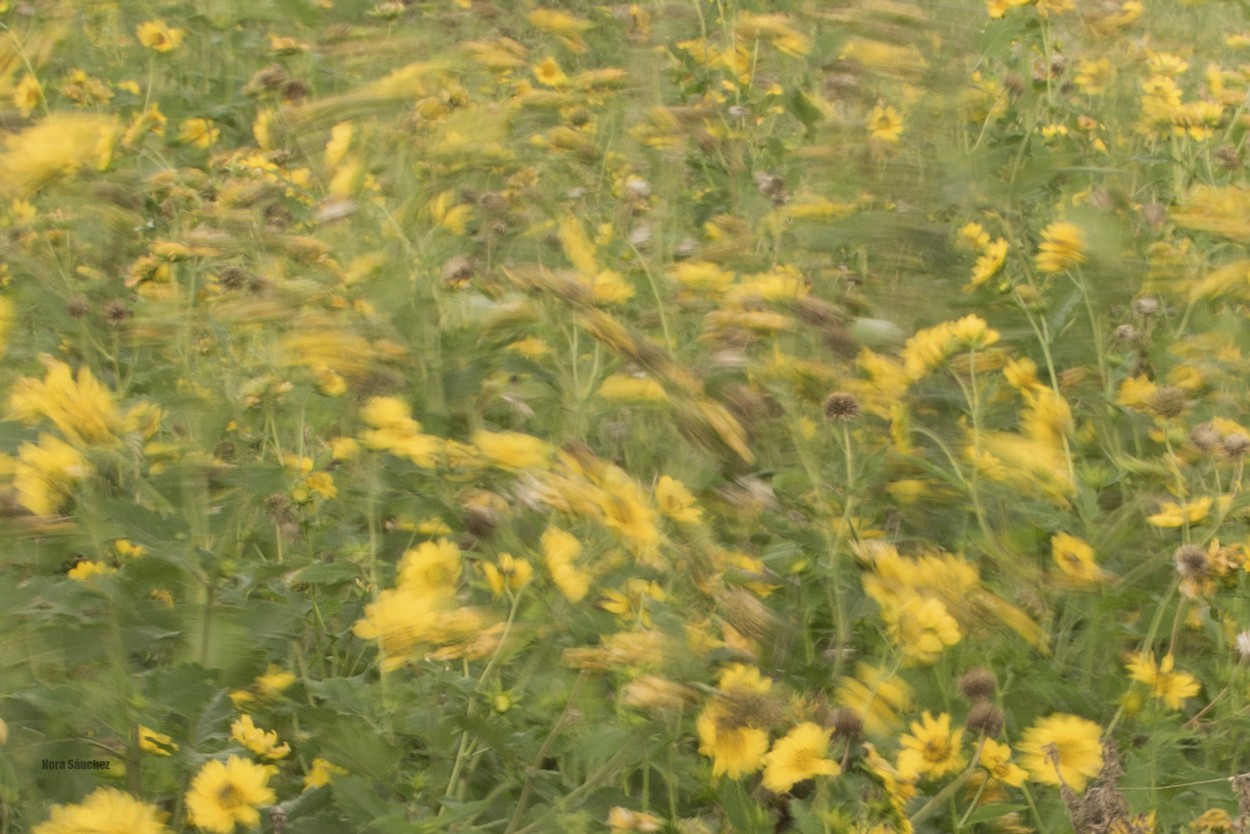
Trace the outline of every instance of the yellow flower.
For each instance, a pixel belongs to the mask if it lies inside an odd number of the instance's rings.
[[[662,402],[668,399],[667,393],[661,384],[652,378],[643,376],[630,376],[623,374],[612,374],[604,379],[597,392],[600,397],[610,402]]]
[[[950,321],[938,325],[920,330],[908,338],[901,353],[907,375],[911,380],[918,380],[946,361],[955,350],[955,343]]]
[[[884,106],[879,104],[873,108],[867,121],[867,126],[872,138],[879,141],[890,143],[898,143],[904,130],[903,119],[896,109],[891,106]]]
[[[904,735],[899,739],[903,749],[899,752],[897,769],[901,780],[911,781],[921,776],[937,777],[960,770],[966,763],[960,749],[964,728],[952,730],[950,714],[943,713],[935,719],[929,711],[924,711],[921,722],[911,722],[911,735]]]
[[[66,574],[69,578],[88,584],[92,578],[101,575],[108,575],[116,573],[117,569],[105,563],[91,560],[81,560]]]
[[[900,722],[898,713],[910,708],[912,692],[908,684],[876,667],[862,663],[857,665],[854,677],[846,676],[840,680],[834,697],[837,703],[854,711],[863,722],[865,731],[869,736],[881,736],[889,734]]]
[[[353,140],[354,126],[352,122],[347,121],[336,124],[330,130],[331,137],[324,148],[325,165],[330,168],[336,168],[345,158]]]
[[[1097,723],[1069,714],[1053,714],[1036,722],[1026,730],[1018,747],[1022,757],[1021,762],[1034,780],[1049,785],[1065,785],[1077,792],[1082,792],[1087,782],[1098,774],[1102,766],[1101,728]]]
[[[68,440],[78,445],[114,445],[117,441],[116,433],[122,428],[123,421],[114,401],[113,392],[95,379],[88,367],[81,367],[75,378],[67,364],[51,359],[46,362],[48,369],[44,379],[22,378],[15,383],[9,399],[9,415],[30,425],[42,418],[50,420]]]
[[[1009,746],[987,737],[983,739],[979,761],[980,766],[984,768],[993,779],[1013,787],[1020,787],[1028,775],[1025,770],[1010,761],[1012,752]]]
[[[1182,709],[1184,700],[1198,694],[1201,688],[1198,680],[1188,673],[1173,671],[1174,663],[1174,656],[1168,653],[1156,667],[1153,654],[1143,652],[1132,656],[1126,667],[1131,678],[1150,687],[1155,698],[1162,701],[1171,709]]]
[[[587,47],[581,34],[591,27],[590,22],[563,11],[539,8],[529,12],[528,21],[538,29],[556,35],[571,51],[584,52]]]
[[[348,771],[332,763],[326,759],[318,757],[314,759],[308,772],[303,779],[303,790],[305,791],[324,786],[330,783],[334,775],[345,775]]]
[[[15,87],[13,93],[13,102],[24,117],[29,116],[40,104],[43,100],[43,90],[42,86],[36,77],[27,73]]]
[[[836,762],[825,758],[831,732],[811,722],[803,722],[795,727],[785,736],[773,744],[772,748],[762,759],[764,767],[763,784],[766,789],[778,794],[788,792],[795,784],[818,775],[835,776],[842,771]]]
[[[623,591],[612,590],[604,591],[603,598],[598,601],[598,607],[615,614],[627,621],[636,621],[648,626],[652,623],[646,609],[648,600],[663,601],[667,596],[656,582],[633,577],[626,581]]]
[[[1038,369],[1036,363],[1027,358],[1009,360],[1003,369],[1004,378],[1015,389],[1022,392],[1041,387],[1037,375]]]
[[[185,144],[190,144],[205,150],[215,144],[220,135],[220,131],[211,120],[204,118],[192,118],[181,121],[179,135],[179,141]]]
[[[558,528],[548,528],[542,532],[542,553],[548,561],[571,561],[581,554],[581,544],[574,535]]]
[[[1074,224],[1063,222],[1055,222],[1046,227],[1042,232],[1043,239],[1036,257],[1037,270],[1046,273],[1059,273],[1085,262],[1085,239],[1084,232]]]
[[[1140,411],[1145,410],[1152,397],[1159,388],[1156,384],[1143,374],[1132,377],[1127,377],[1122,381],[1117,398],[1117,404]]]
[[[497,564],[482,563],[481,568],[495,596],[502,596],[505,590],[518,591],[531,581],[533,571],[532,565],[526,559],[515,557],[508,553],[500,553],[497,560]]]
[[[541,543],[545,563],[556,586],[565,597],[572,602],[577,602],[583,599],[588,591],[591,578],[587,572],[577,567],[575,562],[582,549],[581,543],[572,534],[555,527],[548,527],[541,536]]]
[[[104,169],[108,167],[118,132],[116,119],[99,115],[53,112],[19,133],[7,136],[3,145],[5,151],[0,154],[0,169],[6,173],[0,184],[0,197],[13,198],[25,197],[57,178],[71,176],[86,168]]]
[[[247,828],[256,828],[260,823],[259,808],[274,803],[276,795],[267,782],[274,769],[231,755],[225,762],[214,760],[203,766],[193,780],[185,798],[191,823],[197,827],[215,834],[230,834],[240,824]]]
[[[990,236],[981,224],[976,222],[969,222],[958,230],[956,238],[956,246],[978,252],[984,251],[991,241]]]
[[[770,43],[782,53],[797,57],[810,53],[811,43],[810,38],[793,28],[788,17],[781,14],[754,14],[743,12],[738,14],[734,22],[735,35],[745,40],[764,40]]]
[[[307,476],[301,484],[292,490],[292,495],[296,501],[302,503],[310,499],[313,493],[327,500],[337,498],[337,489],[333,481],[333,476],[326,472],[317,472]]]
[[[98,788],[90,794],[79,804],[54,806],[48,820],[34,827],[32,834],[82,834],[86,832],[93,834],[169,834],[164,822],[168,815],[157,808],[142,802],[122,791],[112,788]]]
[[[988,244],[974,265],[973,272],[966,289],[971,289],[980,286],[1000,272],[1005,262],[1009,247],[1008,243],[1005,239],[999,238]]]
[[[497,467],[507,469],[540,469],[546,466],[551,457],[553,450],[548,442],[524,433],[508,431],[500,432],[478,431],[471,436],[471,441],[481,455]]]
[[[1115,76],[1115,66],[1106,57],[1095,59],[1084,59],[1079,62],[1074,80],[1079,90],[1086,95],[1097,95],[1105,93]]]
[[[895,809],[901,818],[906,817],[901,811],[901,805],[915,796],[916,792],[914,781],[903,777],[896,767],[878,753],[873,744],[864,742],[865,754],[864,763],[872,777],[883,787],[893,803],[897,803]]]
[[[160,756],[169,757],[172,751],[178,750],[178,746],[169,736],[151,729],[145,726],[140,725],[138,729],[138,742],[141,750]]]
[[[295,675],[274,664],[270,664],[265,673],[257,677],[253,683],[253,687],[259,696],[264,699],[272,699],[277,697],[286,689],[293,685],[297,679]]]
[[[462,571],[462,555],[458,546],[446,538],[441,538],[435,541],[421,543],[416,548],[405,551],[399,563],[396,582],[399,588],[419,593],[453,594]]]
[[[541,84],[551,87],[558,87],[563,85],[568,81],[567,76],[553,57],[548,56],[533,67],[533,73],[535,77]]]
[[[682,287],[697,292],[715,295],[725,292],[733,283],[735,275],[726,271],[716,264],[703,261],[687,261],[677,264],[673,269],[673,276]]]
[[[991,346],[999,341],[1000,337],[999,332],[989,327],[983,319],[975,315],[968,315],[947,324],[950,334],[955,346],[970,349],[979,349]]]
[[[143,22],[137,29],[136,36],[142,45],[157,52],[166,53],[176,49],[182,42],[186,34],[184,30],[170,27],[161,19]]]
[[[377,429],[389,429],[406,432],[418,432],[421,428],[420,424],[411,418],[411,410],[407,403],[392,397],[373,397],[366,404],[365,408],[361,411],[361,416],[365,423]]]
[[[1214,500],[1208,495],[1192,501],[1180,503],[1169,501],[1162,502],[1158,513],[1148,516],[1146,520],[1150,525],[1165,528],[1175,528],[1198,523],[1208,516]]]
[[[768,734],[765,730],[749,726],[736,726],[736,721],[724,704],[715,701],[706,707],[697,718],[696,727],[699,739],[699,754],[713,758],[713,777],[725,775],[732,779],[737,779],[759,770],[769,746]]]
[[[902,649],[905,658],[922,666],[935,662],[944,648],[957,644],[962,637],[957,621],[949,614],[946,607],[939,599],[909,593],[896,603],[886,605],[882,613],[890,640]]]
[[[772,679],[761,674],[757,667],[739,663],[735,663],[727,666],[721,673],[717,681],[718,688],[725,691],[742,690],[758,693],[765,693],[771,691],[773,683]]]
[[[511,38],[502,37],[488,41],[472,41],[461,44],[471,57],[473,63],[493,70],[514,70],[524,66],[527,52],[526,47]]]
[[[353,633],[359,638],[377,641],[382,657],[382,669],[387,671],[400,667],[424,644],[430,643],[439,632],[441,620],[452,605],[444,594],[417,591],[402,586],[398,588],[380,592],[377,601],[366,606],[365,616],[354,624]]]
[[[505,349],[518,354],[528,359],[535,360],[553,353],[551,346],[542,339],[532,336],[528,336],[508,344]],[[604,396],[602,388],[599,395]]]
[[[451,534],[451,529],[446,523],[436,516],[430,516],[417,523],[416,529],[420,534],[428,536],[446,536]]]
[[[19,448],[19,459],[14,465],[13,483],[20,504],[36,515],[45,516],[55,515],[69,496],[73,485],[93,472],[91,466],[77,449],[48,434],[40,434],[38,445],[23,443]]]
[[[688,524],[698,524],[702,517],[702,510],[696,506],[694,497],[683,484],[667,475],[663,475],[659,480],[655,489],[657,503],[662,514],[675,521]]]
[[[1089,585],[1102,580],[1102,572],[1094,560],[1094,551],[1088,543],[1065,532],[1060,532],[1051,537],[1052,559],[1067,578],[1078,584]]]
[[[290,754],[290,747],[287,743],[278,744],[278,737],[276,731],[265,731],[255,725],[250,715],[244,714],[231,725],[231,737],[259,756],[271,759],[280,759]]]
[[[444,191],[439,194],[430,202],[429,207],[432,218],[438,226],[456,235],[465,235],[472,215],[472,207],[466,204],[455,204],[455,193],[450,191]]]
[[[660,532],[655,523],[655,512],[648,504],[645,493],[631,477],[618,467],[613,466],[606,469],[599,484],[601,491],[594,497],[599,507],[603,524],[617,533],[629,549],[637,555],[650,555],[661,539]]]
[[[609,810],[607,821],[611,834],[621,834],[634,831],[643,832],[659,832],[662,827],[662,820],[654,815],[641,812],[636,812],[617,805]]]

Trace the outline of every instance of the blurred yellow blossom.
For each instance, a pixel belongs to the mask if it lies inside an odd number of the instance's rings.
[[[324,758],[319,757],[314,759],[303,779],[303,791],[310,790],[328,785],[336,775],[346,775],[348,771]]]
[[[1065,222],[1055,222],[1046,227],[1042,233],[1043,241],[1039,247],[1036,259],[1037,267],[1042,273],[1056,273],[1065,271],[1086,261],[1084,232],[1076,225]]]
[[[179,47],[185,38],[186,33],[184,29],[170,27],[164,20],[156,19],[147,21],[139,25],[136,31],[136,37],[142,45],[157,52],[168,53]]]
[[[868,116],[867,127],[873,139],[889,143],[898,143],[904,130],[903,118],[893,106],[877,104]]]

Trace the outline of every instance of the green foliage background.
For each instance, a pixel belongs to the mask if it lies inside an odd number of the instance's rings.
[[[9,730],[0,758],[0,831],[27,831],[104,784],[165,811],[171,831],[190,830],[183,798],[204,761],[247,752],[230,730],[243,710],[292,746],[272,778],[288,832],[605,832],[613,807],[652,815],[665,832],[1100,830],[1052,785],[977,792],[972,772],[919,782],[909,799],[869,766],[863,738],[838,728],[829,750],[845,772],[774,795],[754,777],[714,777],[695,725],[727,663],[747,663],[775,681],[772,738],[807,719],[834,730],[842,683],[870,661],[914,690],[889,733],[867,739],[888,760],[922,711],[968,717],[956,680],[972,666],[993,669],[1007,744],[1051,712],[1094,720],[1121,751],[1122,826],[1153,810],[1155,831],[1221,831],[1203,811],[1250,814],[1230,788],[1246,745],[1246,499],[1242,484],[1247,282],[1245,8],[1227,2],[1015,5],[995,20],[979,2],[704,1],[550,4],[583,25],[543,23],[526,4],[308,1],[1,4],[0,257],[9,322],[2,385],[10,395],[58,362],[91,372],[121,411],[149,403],[159,423],[118,427],[106,442],[78,444],[91,473],[67,482],[56,513],[33,513],[13,474],[55,421],[12,407],[0,430],[6,477],[0,617],[0,714]],[[456,602],[504,629],[481,655],[436,659],[419,650],[384,672],[378,644],[355,634],[410,548],[445,535],[464,555]],[[875,571],[870,541],[888,542],[905,556],[957,554],[977,571],[974,594],[944,600],[962,634],[931,663],[916,663],[861,582]],[[569,460],[619,468],[630,488],[579,480],[592,509],[560,508],[540,467],[492,462],[473,441],[479,431],[526,433]],[[369,441],[362,411],[376,396],[399,399],[443,451],[430,467]],[[545,565],[540,536],[553,524],[577,536],[592,586],[584,601],[562,595]],[[1173,658],[1201,687],[1176,710],[1124,670],[1134,653]],[[1023,459],[1002,479],[971,463],[997,432],[1067,465],[1058,490]],[[1024,359],[1069,415],[1054,417],[1050,447],[1029,421],[1030,400],[1001,371]],[[1047,275],[1034,257],[1058,221],[1083,232],[1082,264]],[[1010,247],[998,272],[970,287],[977,253],[959,245],[969,222]],[[930,328],[971,315],[994,337],[948,338],[922,373],[909,373]],[[606,650],[612,634],[659,635],[662,653],[576,664],[577,650]],[[1058,532],[1089,543],[1100,573],[1073,579],[1051,552]],[[683,693],[668,709],[631,706],[623,693],[648,674]],[[598,393],[609,374],[658,382],[663,399],[619,402]],[[686,484],[704,515],[680,522],[658,493],[662,475]],[[533,564],[530,583],[502,591],[489,580],[503,553]],[[158,18],[186,35],[167,53],[140,44],[137,27]],[[622,506],[657,531],[649,547],[609,520]],[[832,391],[853,393],[862,409],[849,423],[825,418]],[[40,770],[42,759],[110,759],[109,772]],[[1182,523],[1150,522],[1170,502],[1214,501]],[[1183,544],[1210,554],[1191,585],[1173,558]],[[690,264],[727,278],[730,289],[704,292],[682,277]],[[165,757],[140,747],[139,725],[167,734],[178,747]],[[344,769],[327,786],[303,789],[317,757]],[[1173,76],[1178,99],[1151,111],[1151,79]],[[1101,58],[1117,69],[1102,91],[1080,78]],[[902,121],[897,142],[869,127],[889,107]],[[278,694],[256,684],[274,666],[295,676]],[[80,582],[68,573],[83,560],[117,569]],[[337,125],[352,126],[340,159],[326,157]],[[216,141],[197,146],[191,119],[209,119]],[[70,82],[79,69],[108,94],[86,94]],[[310,488],[309,473],[329,474],[335,493]],[[357,455],[333,453],[344,437],[361,441]]]

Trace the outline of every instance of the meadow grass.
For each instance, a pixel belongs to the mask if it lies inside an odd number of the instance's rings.
[[[1244,169],[1250,36],[1244,3],[1208,2],[697,0],[608,4],[282,0],[122,3],[0,0],[0,329],[5,347],[0,445],[0,833],[676,832],[680,834],[979,832],[1229,834],[1250,828],[1246,659],[1250,657],[1245,306],[1250,300],[1250,195]]]

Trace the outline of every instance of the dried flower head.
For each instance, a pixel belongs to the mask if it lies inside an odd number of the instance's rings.
[[[1236,649],[1240,659],[1244,662],[1250,660],[1250,629],[1239,633],[1236,637]]]
[[[1186,401],[1184,390],[1174,386],[1160,386],[1147,398],[1147,406],[1150,411],[1161,418],[1170,419],[1180,416],[1185,409]]]
[[[1236,459],[1245,455],[1250,449],[1250,438],[1240,432],[1236,432],[1223,437],[1221,441],[1221,446],[1224,452],[1228,457]]]
[[[831,718],[833,728],[838,737],[852,739],[857,738],[863,734],[864,728],[863,720],[856,711],[847,707],[840,707],[833,711]]]
[[[1210,453],[1222,442],[1219,432],[1209,423],[1203,423],[1193,427],[1190,433],[1190,440],[1196,448],[1205,453]]]
[[[90,309],[90,301],[84,296],[80,295],[76,295],[67,300],[66,307],[66,312],[71,318],[78,319],[86,315]]]
[[[858,399],[851,393],[838,391],[831,394],[825,399],[823,406],[824,414],[828,420],[845,423],[853,421],[859,416],[861,409]]]
[[[106,320],[113,325],[118,325],[133,315],[132,311],[121,301],[113,300],[105,304],[103,312]]]
[[[1001,732],[1004,722],[1004,715],[1001,709],[988,700],[982,700],[975,703],[970,710],[965,721],[965,726],[974,733],[980,733],[988,737],[995,737]]]
[[[1210,565],[1206,550],[1197,545],[1190,544],[1179,546],[1173,554],[1177,572],[1183,579],[1192,580],[1199,580],[1205,577],[1209,571]]]
[[[967,700],[975,703],[989,698],[994,694],[996,687],[996,679],[993,672],[983,667],[975,667],[965,672],[959,679],[959,689]]]

